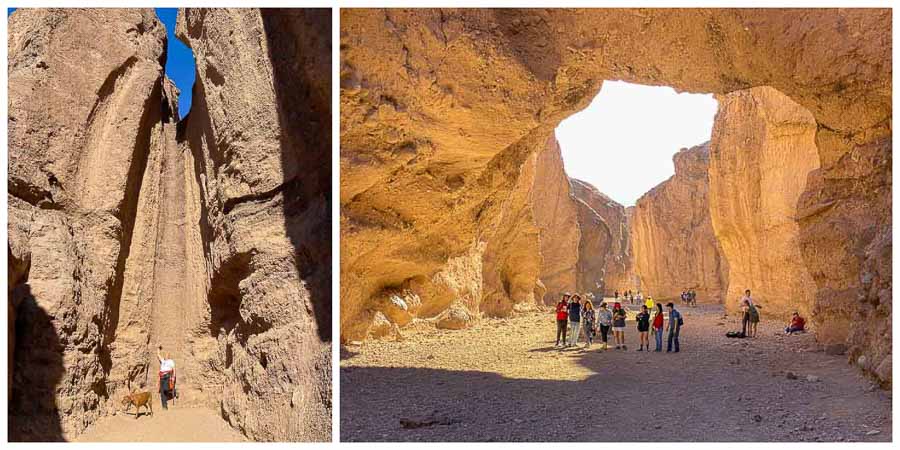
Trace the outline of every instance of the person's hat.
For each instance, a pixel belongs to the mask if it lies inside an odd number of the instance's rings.
[[[573,295],[569,292],[564,292],[563,295],[566,296],[571,296]]]

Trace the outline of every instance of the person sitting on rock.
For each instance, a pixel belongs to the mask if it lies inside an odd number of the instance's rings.
[[[171,385],[174,384],[174,375],[175,365],[174,360],[172,360],[168,351],[163,358],[162,353],[162,344],[158,348],[157,355],[160,366],[159,372],[160,388],[160,396],[162,408],[167,410],[167,401],[172,393],[171,389]]]
[[[789,325],[785,329],[785,334],[789,334],[800,333],[805,332],[805,319],[799,315],[798,311],[793,312],[791,321]]]

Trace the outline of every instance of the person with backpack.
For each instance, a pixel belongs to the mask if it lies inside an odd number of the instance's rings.
[[[696,292],[694,289],[690,289],[688,293],[690,302],[692,307],[696,307]]]
[[[583,310],[583,327],[586,337],[586,343],[585,348],[590,348],[591,346],[595,331],[595,313],[592,302],[586,299]]]
[[[755,338],[757,335],[758,324],[760,320],[759,307],[752,303],[751,303],[748,310],[749,316],[749,327],[748,331],[749,333],[749,337]]]
[[[750,308],[753,304],[753,300],[751,296],[751,291],[747,289],[744,296],[740,299],[739,304],[741,315],[742,332],[741,333],[742,337],[747,336],[750,320]]]
[[[624,333],[625,329],[625,323],[627,315],[626,311],[622,307],[620,303],[616,302],[614,305],[612,313],[613,319],[612,328],[617,349],[627,350],[625,343]]]
[[[572,301],[569,302],[568,309],[568,314],[570,329],[569,342],[568,346],[576,346],[579,335],[581,323],[581,316],[582,306],[580,302],[581,297],[577,293],[572,296]]]
[[[597,321],[604,350],[608,349],[608,336],[612,323],[613,316],[611,312],[608,308],[606,302],[601,302],[600,308],[597,312]]]
[[[638,313],[636,317],[637,329],[639,333],[640,343],[640,347],[638,351],[644,351],[644,346],[649,352],[649,339],[650,315],[646,305],[642,305],[640,313]]]
[[[662,340],[664,323],[664,319],[663,306],[661,303],[656,303],[657,311],[654,317],[652,326],[655,334],[656,347],[655,352],[661,352],[662,348]]]
[[[567,342],[568,314],[568,300],[571,295],[567,292],[562,295],[561,299],[556,306],[556,321],[557,325],[556,342],[555,347],[560,347],[560,345],[565,346]],[[563,341],[559,341],[561,337]]]
[[[673,341],[674,343],[674,352],[680,352],[679,340],[680,330],[683,325],[683,320],[680,312],[676,310],[673,303],[669,302],[667,305],[669,316],[668,339],[667,352],[673,352]]]

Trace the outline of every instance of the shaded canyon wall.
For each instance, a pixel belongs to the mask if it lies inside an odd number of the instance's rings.
[[[10,136],[9,227],[10,279],[16,315],[10,430],[12,440],[71,440],[100,417],[117,411],[120,396],[131,390],[156,390],[156,346],[161,345],[178,363],[179,405],[213,408],[247,437],[256,440],[324,440],[330,438],[330,313],[324,299],[330,299],[328,152],[330,148],[330,17],[325,11],[289,12],[249,10],[182,10],[180,29],[197,54],[198,74],[192,111],[181,123],[177,119],[177,90],[163,75],[165,31],[152,10],[19,10],[10,17]],[[190,30],[203,30],[204,42],[191,41]],[[231,72],[237,66],[255,74],[255,78]],[[291,101],[275,100],[275,92]],[[208,51],[204,44],[226,51]]]

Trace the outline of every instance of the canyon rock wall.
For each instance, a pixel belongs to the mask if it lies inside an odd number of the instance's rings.
[[[621,292],[629,289],[637,291],[637,287],[634,281],[633,265],[631,250],[630,228],[625,208],[588,183],[575,179],[570,179],[574,200],[578,208],[578,222],[581,235],[579,246],[579,256],[577,264],[577,291],[582,292],[593,292],[597,295],[613,295],[615,291]]]
[[[9,412],[10,440],[65,440],[75,436],[108,410],[107,401],[119,386],[110,382],[111,357],[119,304],[122,298],[124,265],[128,257],[142,175],[151,147],[151,128],[161,120],[162,78],[165,31],[152,10],[88,10],[22,9],[9,16],[9,140],[8,223],[9,251],[17,273],[10,287],[16,308],[15,344]]]
[[[673,156],[675,175],[640,197],[636,203],[631,224],[631,237],[634,255],[634,271],[640,279],[642,292],[660,300],[678,298],[683,290],[691,288],[697,292],[698,302],[721,303],[727,287],[727,268],[711,224],[708,199],[709,181],[708,177],[709,147],[706,143],[699,146],[681,150]]]
[[[162,75],[166,32],[152,10],[19,10],[10,17],[10,122],[9,238],[11,297],[16,319],[10,428],[12,440],[69,440],[100,417],[118,411],[120,395],[132,390],[157,390],[157,345],[177,361],[179,405],[213,408],[247,437],[256,440],[326,440],[330,438],[331,385],[330,362],[330,134],[330,16],[327,10],[182,10],[180,29],[197,54],[198,76],[191,115],[177,121],[177,88]]]
[[[668,86],[684,91],[723,94],[756,86],[772,86],[811,112],[817,123],[816,141],[821,167],[810,175],[798,209],[801,253],[817,286],[812,321],[847,321],[859,325],[848,339],[851,357],[862,369],[889,384],[891,272],[891,15],[889,9],[565,9],[476,10],[454,9],[404,10],[341,10],[341,340],[358,339],[371,321],[373,304],[385,287],[402,285],[406,280],[428,280],[448,267],[448,262],[472,253],[494,210],[490,208],[510,196],[528,153],[541,147],[520,145],[527,140],[545,142],[553,128],[564,118],[583,108],[596,95],[604,79]]]
[[[180,13],[176,34],[195,52],[198,73],[193,108],[183,124],[184,145],[191,156],[202,218],[198,224],[208,271],[204,292],[209,308],[208,337],[193,346],[205,361],[204,379],[217,394],[215,405],[229,423],[254,440],[327,440],[330,435],[331,386],[330,359],[330,47],[330,11],[326,10],[187,9]]]
[[[548,141],[546,148],[541,149],[537,155],[533,188],[532,207],[535,221],[540,233],[541,281],[546,288],[546,294],[542,303],[553,305],[558,301],[562,293],[576,291],[578,274],[577,265],[580,260],[580,244],[584,238],[579,226],[580,212],[573,198],[568,176],[565,171],[559,144],[554,134]]]
[[[714,125],[710,147],[709,180],[709,202],[712,225],[728,263],[726,310],[734,312],[745,289],[749,289],[765,315],[787,321],[792,310],[799,310],[804,317],[809,317],[817,290],[800,252],[797,207],[799,197],[805,190],[809,173],[819,168],[819,157],[815,143],[816,123],[810,112],[769,86],[734,92],[719,98],[719,108]],[[841,328],[818,330],[819,336],[827,339],[829,333],[842,333],[845,340],[850,324],[845,322]]]

